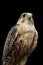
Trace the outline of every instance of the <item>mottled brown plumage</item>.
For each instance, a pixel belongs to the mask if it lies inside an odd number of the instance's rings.
[[[3,61],[2,65],[25,65],[26,62],[29,55],[30,55],[37,45],[38,33],[35,28],[34,23],[32,16],[32,14],[30,13],[25,13],[21,14],[21,15],[17,23],[14,27],[12,27],[8,34],[4,47],[2,59],[2,63]]]

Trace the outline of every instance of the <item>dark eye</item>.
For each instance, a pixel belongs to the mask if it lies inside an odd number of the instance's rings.
[[[27,16],[25,15],[27,14],[23,14],[23,17]]]

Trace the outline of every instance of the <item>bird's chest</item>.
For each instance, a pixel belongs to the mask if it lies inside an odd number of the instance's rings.
[[[34,35],[33,31],[32,33],[30,32],[24,34],[20,37],[20,41],[21,39],[24,43],[28,43],[28,44],[32,42]]]
[[[18,27],[19,33],[17,42],[20,43],[31,45],[31,43],[33,39],[35,32],[32,27],[31,27],[27,25],[21,25]]]
[[[17,47],[20,46],[21,46],[21,49],[29,47],[28,48],[31,46],[32,41],[34,37],[34,32],[29,31],[29,32],[26,33],[19,36],[16,42]]]

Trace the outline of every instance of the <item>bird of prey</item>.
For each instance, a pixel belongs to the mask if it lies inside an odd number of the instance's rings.
[[[7,36],[4,46],[2,60],[2,65],[25,65],[28,57],[29,57],[29,56],[33,51],[36,47],[37,46],[38,34],[38,33],[35,27],[33,18],[32,17],[33,14],[31,13],[25,12],[27,13],[22,13],[15,26],[12,27]]]

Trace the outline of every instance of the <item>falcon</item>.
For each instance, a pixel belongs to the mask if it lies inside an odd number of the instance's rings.
[[[27,59],[36,47],[37,46],[38,34],[38,33],[35,27],[33,18],[32,17],[33,14],[31,13],[25,12],[27,13],[22,13],[15,26],[12,27],[9,32],[6,39],[4,46],[2,60],[2,65],[25,65],[27,60]]]

